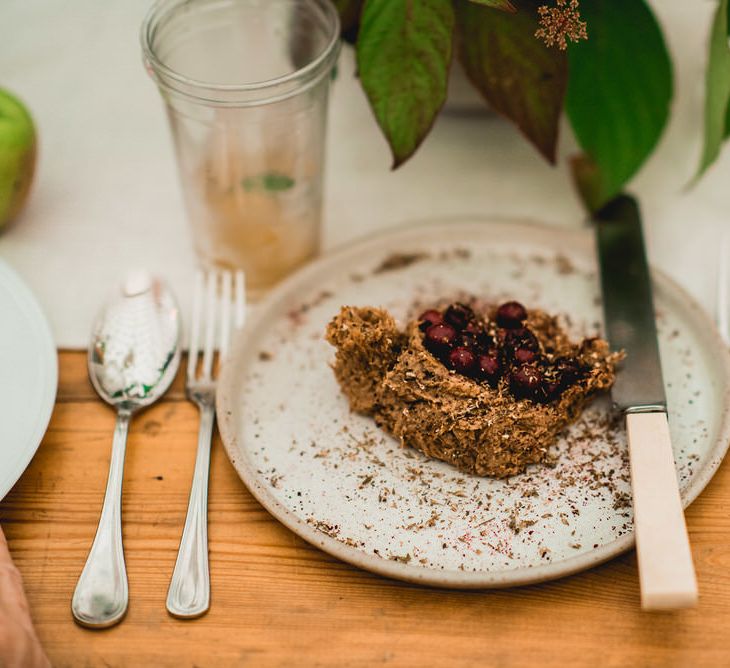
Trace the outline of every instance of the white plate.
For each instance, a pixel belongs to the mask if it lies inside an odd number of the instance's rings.
[[[419,310],[414,302],[457,297],[461,291],[496,300],[508,298],[570,316],[569,328],[576,337],[599,331],[601,312],[592,236],[589,230],[570,231],[515,221],[454,220],[402,229],[352,245],[317,261],[288,280],[261,305],[257,316],[237,339],[219,388],[218,414],[223,441],[233,465],[256,498],[282,523],[311,543],[344,560],[383,575],[432,585],[463,588],[510,586],[555,578],[595,565],[630,548],[633,543],[629,477],[623,421],[612,413],[608,398],[596,400],[558,444],[556,467],[533,466],[524,474],[502,481],[462,474],[445,463],[429,460],[381,432],[368,417],[351,414],[328,365],[334,350],[321,338],[326,325],[343,304],[387,307],[401,322]],[[706,485],[722,459],[730,439],[729,400],[730,357],[708,317],[681,288],[660,273],[655,273],[655,298],[674,449],[684,502],[688,505]],[[423,258],[399,269],[376,270],[393,253],[425,253]]]
[[[17,274],[6,264],[0,260],[0,500],[4,497],[23,473],[38,448],[47,427],[54,404],[57,386],[57,354],[48,324],[33,295]]]

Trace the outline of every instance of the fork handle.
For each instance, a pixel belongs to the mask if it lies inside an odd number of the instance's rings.
[[[171,615],[181,618],[193,618],[201,616],[210,608],[210,584],[208,560],[207,511],[208,485],[211,443],[215,417],[214,405],[203,403],[200,407],[200,422],[197,454],[186,519],[175,566],[168,592],[166,606]]]

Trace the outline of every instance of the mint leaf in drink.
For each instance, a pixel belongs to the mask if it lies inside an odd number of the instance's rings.
[[[247,192],[261,190],[271,192],[280,192],[288,190],[294,186],[295,182],[292,178],[284,174],[276,172],[268,172],[243,179],[241,183],[242,188]]]

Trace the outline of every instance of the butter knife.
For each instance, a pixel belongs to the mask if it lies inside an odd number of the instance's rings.
[[[634,515],[634,524],[641,590],[642,608],[649,610],[685,608],[695,606],[698,596],[696,579],[680,496],[667,416],[667,406],[662,375],[653,304],[651,281],[645,252],[639,208],[633,197],[622,195],[610,202],[594,216],[606,331],[611,348],[625,351],[626,355],[612,389],[613,403],[625,414],[629,448]]]

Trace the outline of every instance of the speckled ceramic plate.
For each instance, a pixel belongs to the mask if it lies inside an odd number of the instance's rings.
[[[334,351],[323,339],[324,327],[343,305],[377,305],[388,309],[401,321],[414,316],[423,302],[469,293],[495,300],[510,298],[563,315],[565,324],[576,337],[600,332],[601,311],[592,233],[505,220],[458,219],[400,229],[356,244],[324,257],[290,278],[265,301],[236,343],[220,384],[218,408],[220,428],[230,460],[253,494],[278,520],[311,543],[348,562],[386,576],[437,586],[472,588],[518,585],[555,578],[593,566],[629,549],[633,544],[629,471],[622,419],[613,413],[608,398],[597,399],[557,443],[554,466],[533,466],[525,473],[503,481],[466,475],[444,463],[430,460],[380,431],[369,418],[351,414],[329,367]],[[721,462],[730,439],[729,398],[730,357],[708,317],[681,288],[660,273],[655,273],[655,300],[677,468],[685,505],[697,497]]]
[[[57,385],[57,355],[49,326],[33,294],[19,276],[4,262],[0,259],[0,500],[7,494],[26,469],[40,444],[50,419],[55,400]]]

